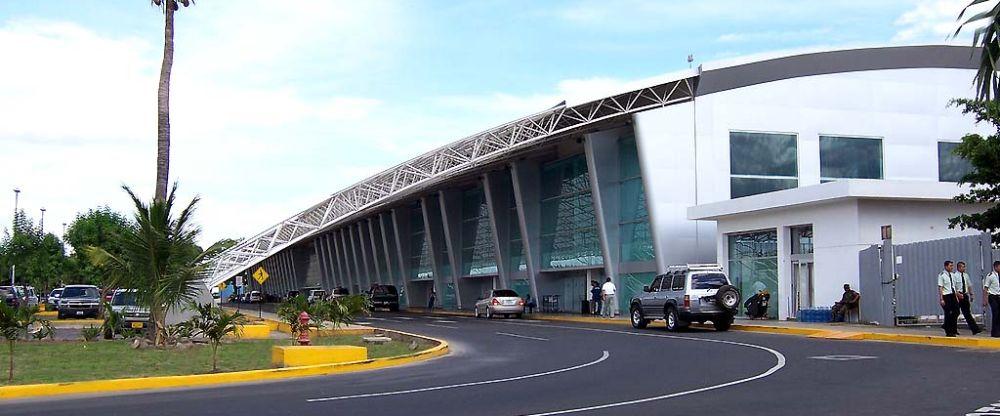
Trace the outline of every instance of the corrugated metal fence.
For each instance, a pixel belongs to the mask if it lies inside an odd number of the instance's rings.
[[[973,314],[982,314],[981,298],[982,279],[991,269],[992,262],[996,257],[992,248],[989,234],[977,235],[895,245],[887,249],[881,245],[874,245],[860,252],[860,291],[862,295],[861,318],[862,322],[878,322],[883,325],[915,323],[943,314],[938,302],[937,276],[943,269],[943,261],[965,261],[975,297],[972,306]]]

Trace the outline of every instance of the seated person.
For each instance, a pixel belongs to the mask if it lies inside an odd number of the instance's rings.
[[[860,294],[852,289],[849,284],[844,284],[844,293],[841,300],[835,303],[831,309],[833,322],[843,322],[847,311],[858,308],[858,303],[860,299]]]

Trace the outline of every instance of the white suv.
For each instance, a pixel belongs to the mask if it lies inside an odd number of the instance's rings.
[[[732,323],[740,301],[740,293],[730,282],[720,266],[712,264],[690,264],[669,267],[668,272],[656,277],[650,285],[643,288],[643,292],[632,298],[630,304],[630,318],[633,328],[645,328],[653,319],[665,319],[668,331],[675,331],[686,326],[690,323],[711,321],[718,331],[727,331]]]

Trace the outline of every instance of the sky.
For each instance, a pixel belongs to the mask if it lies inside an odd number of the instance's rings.
[[[177,13],[171,104],[172,137],[170,180],[178,182],[181,201],[200,196],[196,220],[203,230],[200,243],[251,236],[343,188],[405,160],[452,141],[567,100],[577,102],[638,80],[688,68],[687,55],[694,54],[694,64],[775,51],[914,44],[971,43],[968,36],[950,39],[958,12],[968,0],[751,1],[745,0],[645,1],[476,0],[471,1],[200,0]],[[151,199],[155,176],[156,136],[156,91],[163,44],[163,15],[146,0],[0,0],[0,224],[11,224],[15,188],[21,189],[19,207],[36,220],[45,207],[45,229],[57,233],[79,213],[104,204],[128,214],[131,202],[121,188],[125,184]]]

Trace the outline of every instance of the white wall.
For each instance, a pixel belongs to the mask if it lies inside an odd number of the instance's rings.
[[[893,225],[893,243],[899,244],[979,234],[976,230],[949,229],[947,219],[964,213],[981,212],[986,206],[972,205],[946,201],[904,201],[860,200],[859,205],[860,214],[859,241],[866,245],[881,243],[881,225]]]

